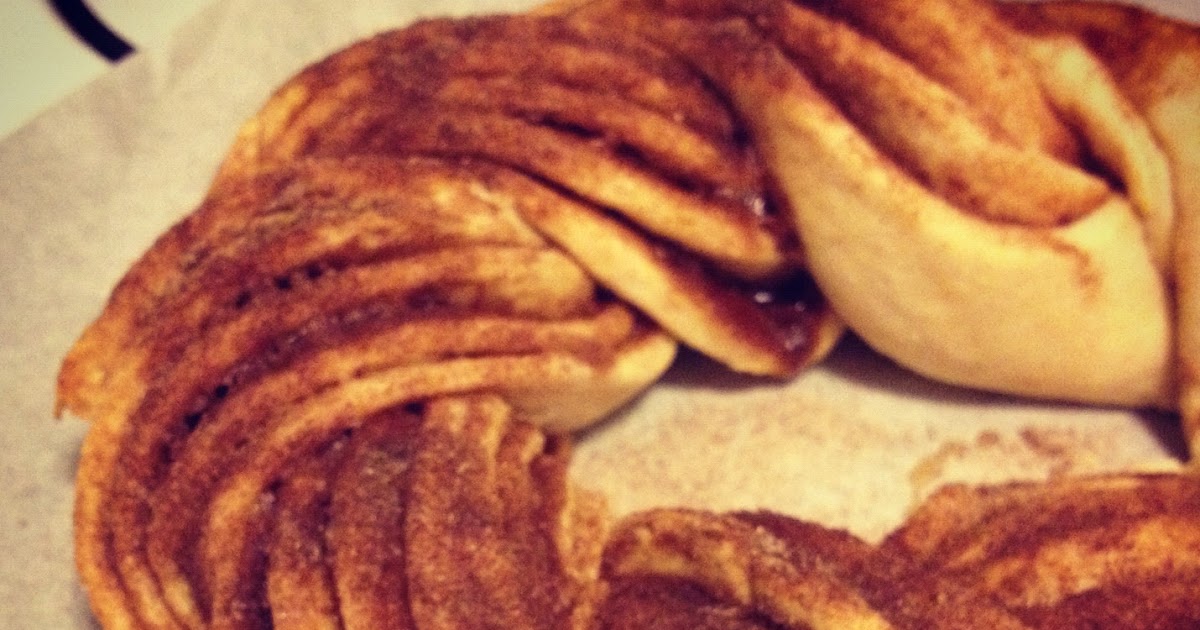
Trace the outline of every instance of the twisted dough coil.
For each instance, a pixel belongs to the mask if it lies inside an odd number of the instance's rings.
[[[1119,475],[985,488],[949,486],[933,496],[883,542],[874,546],[847,534],[771,513],[712,514],[678,509],[656,510],[632,516],[618,525],[606,546],[603,566],[611,591],[601,607],[602,627],[737,628],[1081,628],[1089,627],[1182,628],[1196,623],[1197,545],[1197,485],[1195,477]]]
[[[873,35],[874,21],[855,29],[858,13],[877,14],[873,5],[830,17],[843,3],[819,3],[816,9],[785,1],[753,3],[681,0],[667,3],[659,31],[725,87],[785,193],[796,232],[806,246],[806,263],[837,313],[866,341],[909,368],[946,382],[1040,397],[1139,406],[1167,403],[1174,390],[1171,243],[1175,212],[1170,167],[1147,124],[1114,86],[1085,88],[1108,74],[1075,40],[1024,36],[1008,27],[988,3],[898,3],[894,18],[878,20],[903,32]],[[997,51],[978,58],[1025,59],[1014,68],[990,70],[973,55],[952,62],[965,68],[938,82],[940,64],[911,61],[878,42],[934,30],[943,19],[937,38],[953,38],[959,23],[977,24],[979,40]],[[1069,130],[1029,139],[1009,131],[1008,119],[1031,120],[1025,131],[1042,128],[1040,110],[1053,112]],[[958,74],[1005,86],[1005,97],[954,79]],[[1113,172],[1124,195],[1103,179],[1105,169]],[[1079,135],[1076,147],[1059,148],[1070,132]],[[670,16],[707,14],[709,22]],[[1089,172],[1087,159],[1104,165]],[[1097,371],[1096,364],[1121,368]]]
[[[377,626],[383,621],[420,627],[581,627],[622,613],[613,603],[644,593],[619,586],[623,535],[671,514],[638,516],[609,540],[595,499],[566,487],[563,437],[546,442],[527,422],[562,433],[603,417],[659,378],[682,342],[740,371],[786,376],[821,358],[841,334],[841,318],[891,357],[948,381],[1034,395],[1133,405],[1162,404],[1174,387],[1167,278],[1186,274],[1187,247],[1170,247],[1178,205],[1164,177],[1182,180],[1177,149],[1169,161],[1115,88],[1120,134],[1111,115],[1049,93],[1065,41],[1002,28],[990,5],[945,3],[946,11],[981,10],[970,19],[1006,59],[1029,59],[1024,96],[1008,108],[922,61],[906,61],[876,42],[904,41],[845,6],[836,18],[791,3],[681,2],[601,3],[563,9],[573,15],[428,21],[357,44],[305,70],[277,92],[240,133],[202,206],[157,242],[115,290],[107,309],[67,356],[60,378],[60,407],[94,420],[81,459],[76,523],[78,566],[105,627]],[[873,627],[919,625],[981,607],[1000,620],[1022,609],[1095,593],[1063,589],[1055,599],[996,607],[983,587],[954,591],[954,610],[921,599],[945,585],[896,594],[827,570],[804,603],[770,590],[812,574],[789,534],[759,539],[766,522],[806,528],[783,517],[699,515],[679,530],[685,543],[712,526],[749,562],[770,565],[763,602],[728,586],[729,566],[667,563],[710,597],[727,598],[753,623],[801,627],[843,614]],[[1052,329],[1071,318],[1070,348],[1084,337],[1116,340],[1110,357],[1091,356],[1083,373],[1041,361],[1079,356],[1057,345],[1033,358],[979,343],[979,323],[1016,325],[992,307],[1011,279],[970,265],[999,258],[1055,278],[1065,250],[1070,284],[1084,278],[1084,300],[1042,321]],[[911,248],[907,265],[867,265],[881,236],[898,220],[928,227],[971,283]],[[1155,567],[1113,580],[1117,590],[1195,578],[1188,564]],[[906,110],[929,104],[930,136],[888,136]],[[812,553],[892,554],[826,531]],[[925,150],[945,141],[973,156],[980,176]],[[922,97],[887,110],[897,79],[925,82]],[[934,310],[952,304],[962,311],[948,320],[907,304],[912,294],[934,294]],[[847,221],[828,208],[876,208],[896,211]],[[965,251],[978,236],[996,247],[981,257]],[[1183,537],[1196,528],[1192,516],[1171,523]],[[1068,486],[1084,504],[1092,491],[1083,483]],[[1192,304],[1180,290],[1179,323]],[[1012,343],[1021,326],[994,337]]]

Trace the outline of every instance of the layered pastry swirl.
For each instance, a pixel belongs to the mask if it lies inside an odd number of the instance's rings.
[[[681,344],[739,372],[785,378],[824,358],[847,327],[897,363],[949,383],[1048,399],[1179,410],[1190,439],[1200,441],[1198,253],[1200,146],[1200,33],[1135,9],[1068,3],[1018,7],[965,0],[795,3],[788,0],[599,0],[556,4],[531,14],[428,20],[351,45],[295,75],[243,126],[201,206],[164,234],[132,268],[63,362],[58,407],[93,422],[81,455],[76,512],[77,563],[95,613],[105,628],[707,628],[1186,626],[1200,622],[1200,480],[1188,475],[1102,477],[990,488],[946,488],[879,545],[774,513],[721,514],[665,508],[609,522],[601,497],[567,482],[571,434],[632,400],[669,368]]]

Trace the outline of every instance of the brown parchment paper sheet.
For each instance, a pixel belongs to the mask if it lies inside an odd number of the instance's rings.
[[[0,628],[94,628],[76,579],[71,550],[71,510],[76,453],[87,425],[75,419],[52,420],[53,390],[58,361],[85,324],[97,315],[115,281],[156,236],[196,204],[237,128],[279,83],[304,65],[356,39],[428,15],[518,11],[533,5],[527,0],[390,1],[218,0],[185,24],[161,46],[140,52],[0,142]],[[897,523],[916,500],[947,480],[991,481],[1118,469],[1169,469],[1178,465],[1176,437],[1169,418],[1123,411],[1040,404],[942,387],[904,373],[851,339],[823,366],[787,383],[734,377],[696,357],[685,356],[666,380],[614,418],[584,435],[572,471],[579,482],[608,494],[615,514],[667,503],[723,509],[773,508],[877,538]],[[1192,0],[1143,1],[1173,15],[1200,21],[1200,6]]]

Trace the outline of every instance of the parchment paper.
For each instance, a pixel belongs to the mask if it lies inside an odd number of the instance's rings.
[[[356,39],[427,15],[517,11],[533,4],[525,0],[389,1],[221,0],[201,12],[158,48],[144,50],[0,142],[0,461],[0,627],[16,629],[93,628],[71,559],[71,510],[76,453],[87,425],[75,419],[53,420],[53,387],[59,360],[87,322],[97,315],[115,281],[156,236],[196,204],[237,128],[279,83],[304,65]],[[1178,437],[1170,417],[1146,413],[1041,404],[943,387],[905,373],[851,339],[825,364],[788,383],[734,377],[696,357],[685,356],[667,379],[616,417],[583,436],[573,470],[579,482],[608,494],[615,514],[666,504],[728,509],[772,508],[851,530],[873,540],[898,523],[912,503],[944,481],[1031,478],[1114,469],[1169,469],[1178,466]],[[1145,2],[1177,16],[1200,21],[1200,6],[1190,0]]]

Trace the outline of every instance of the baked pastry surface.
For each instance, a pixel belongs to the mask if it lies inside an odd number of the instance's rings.
[[[976,2],[862,4],[688,0],[597,2],[526,15],[430,20],[361,42],[307,68],[283,86],[242,129],[201,206],[159,239],[116,288],[106,309],[67,356],[59,381],[60,407],[94,422],[81,457],[76,518],[78,566],[97,615],[105,627],[979,627],[1050,627],[1136,618],[1147,627],[1194,623],[1200,537],[1192,475],[1116,476],[942,491],[881,543],[777,514],[658,508],[608,522],[602,498],[568,481],[571,433],[609,416],[661,378],[683,345],[737,372],[787,379],[825,357],[847,327],[891,359],[942,381],[1013,394],[1107,405],[1179,407],[1189,436],[1197,435],[1194,254],[1197,90],[1185,70],[1200,59],[1195,30],[1135,11],[1068,3],[1020,9]],[[1119,47],[1117,19],[1136,18],[1154,52]],[[941,30],[961,38],[937,48],[919,40]]]

